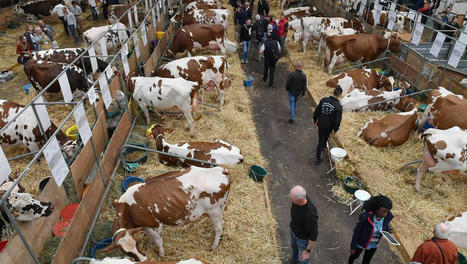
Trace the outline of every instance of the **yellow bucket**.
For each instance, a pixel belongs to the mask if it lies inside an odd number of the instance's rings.
[[[374,68],[374,69],[377,73],[381,73],[382,71],[382,69],[380,68]]]
[[[78,133],[78,129],[77,125],[74,125],[70,127],[66,130],[66,136],[73,140],[75,140],[77,137]]]
[[[157,31],[156,34],[156,38],[159,39],[160,39],[164,36],[165,32],[161,31]]]

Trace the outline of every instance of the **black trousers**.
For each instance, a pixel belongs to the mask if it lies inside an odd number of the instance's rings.
[[[317,154],[316,158],[317,160],[321,160],[321,154],[325,147],[326,147],[326,142],[328,141],[331,131],[332,133],[332,128],[323,128],[319,127],[319,137],[317,149]]]
[[[268,60],[266,60],[265,59],[264,64],[263,81],[266,81],[269,74],[269,84],[268,86],[272,87],[274,82],[274,77],[276,65],[276,62],[272,62]]]
[[[107,9],[108,7],[108,3],[106,3],[102,5],[103,9],[103,15],[105,19],[108,19],[108,13]]]
[[[59,18],[62,22],[64,30],[67,36],[69,36],[69,32],[67,23],[64,17],[59,17]]]
[[[373,248],[371,249],[367,249],[365,250],[362,262],[362,264],[370,264],[370,262],[375,253],[377,248]],[[348,264],[353,264],[354,261],[359,257],[363,250],[363,249],[357,247],[355,253],[350,255],[348,260]]]

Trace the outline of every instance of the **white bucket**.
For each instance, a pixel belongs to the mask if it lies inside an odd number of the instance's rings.
[[[335,147],[330,150],[331,158],[334,162],[339,162],[343,160],[347,155],[347,153],[344,149],[336,147]]]

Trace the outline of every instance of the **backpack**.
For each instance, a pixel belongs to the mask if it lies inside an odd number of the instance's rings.
[[[268,41],[267,45],[271,46],[271,57],[274,62],[277,62],[280,58],[280,52],[277,46],[277,41],[275,40],[272,40]]]

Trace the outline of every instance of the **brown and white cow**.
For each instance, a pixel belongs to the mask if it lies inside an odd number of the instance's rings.
[[[417,119],[417,110],[413,109],[412,111],[393,114],[391,114],[381,119],[371,119],[365,123],[364,127],[358,132],[357,136],[363,139],[370,145],[378,147],[397,146],[404,144],[408,139],[415,128],[415,124]]]
[[[463,96],[452,93],[443,87],[439,87],[438,89],[430,91],[429,98],[429,102],[421,118],[417,122],[417,127],[423,126],[427,121],[436,128],[441,129],[446,129],[457,126],[463,129],[467,129],[467,118],[465,114],[467,111],[467,100]]]
[[[426,173],[428,171],[436,173],[440,173],[445,175],[456,174],[467,176],[467,131],[455,126],[445,130],[431,128],[426,130],[423,134],[424,147],[423,160],[417,172],[417,176],[415,185],[415,189],[419,191],[422,178]]]
[[[211,4],[219,5],[218,8],[220,8],[221,1],[215,0],[182,0],[183,5],[184,4],[188,4],[194,2],[198,3]]]
[[[232,166],[243,162],[243,157],[240,153],[240,149],[239,148],[221,140],[217,140],[213,142],[181,142],[177,144],[171,144],[166,141],[164,135],[164,128],[160,125],[155,125],[151,130],[152,139],[153,137],[156,142],[156,149],[168,153],[218,164],[224,166]],[[165,165],[189,167],[187,166],[212,167],[212,165],[201,162],[193,161],[175,157],[159,154],[159,161]]]
[[[454,243],[458,248],[467,249],[467,212],[463,212],[463,213],[457,215],[457,216],[449,218],[445,223],[447,224],[449,228],[448,235],[448,239]]]
[[[210,49],[215,50],[219,49],[224,56],[227,50],[228,51],[235,53],[237,52],[237,45],[224,37],[224,28],[222,25],[212,24],[213,25],[205,24],[194,24],[183,26],[177,30],[171,45],[167,52],[168,58],[173,58],[178,53],[187,51],[187,56],[192,56],[194,49]]]
[[[109,25],[113,24],[116,21],[121,17],[122,17],[119,22],[125,24],[128,28],[129,26],[128,15],[122,16],[131,6],[130,5],[122,4],[118,4],[116,5],[111,5],[107,7],[108,13],[108,17]],[[145,16],[145,13],[141,11],[137,11],[138,17],[138,22],[140,23],[144,20]],[[137,23],[135,23],[133,10],[132,9],[130,13],[133,24],[132,22],[133,27],[137,27]]]
[[[343,91],[344,96],[350,92],[354,89],[367,90],[378,89],[382,89],[388,91],[392,91],[394,87],[394,79],[392,76],[388,77],[384,75],[380,74],[373,69],[355,69],[350,71],[337,75],[327,81],[326,84],[328,87],[335,88],[340,87]]]
[[[409,13],[405,12],[396,11],[396,21],[395,19],[393,30],[397,32],[402,33],[404,28],[404,26],[408,21],[408,14]],[[389,22],[389,11],[381,11],[380,19],[379,20],[376,24],[386,29]],[[374,25],[375,21],[374,22],[374,18],[376,15],[376,10],[371,10],[371,11],[367,16],[367,8],[366,10],[365,8],[363,17],[367,18],[366,22],[370,25]]]
[[[141,77],[130,77],[128,85],[133,97],[136,101],[146,117],[147,125],[150,124],[149,112],[148,107],[151,107],[153,111],[157,113],[161,110],[170,110],[174,107],[178,107],[183,113],[189,125],[191,135],[194,136],[194,121],[193,116],[197,103],[197,92],[199,88],[198,83],[189,81],[182,78]],[[130,76],[134,74],[133,72]]]
[[[46,142],[46,138],[41,134],[38,122],[33,111],[32,107],[28,107],[15,121],[12,121],[15,116],[25,107],[16,103],[4,100],[0,100],[0,130],[9,122],[13,122],[0,135],[0,142],[1,146],[8,146],[6,147],[21,145],[21,144],[28,148],[32,152],[37,152]],[[76,142],[68,139],[66,135],[61,131],[59,131],[56,137],[60,144],[62,146],[67,157],[71,157],[76,147]],[[52,122],[50,127],[45,130],[45,133],[48,139],[56,130],[57,128]]]
[[[208,262],[206,262],[193,258],[177,261],[166,261],[162,262],[156,261],[152,261],[134,262],[126,258],[120,259],[122,258],[117,258],[107,257],[101,260],[92,259],[90,260],[90,264],[208,264]]]
[[[154,71],[152,72],[152,76],[171,78],[181,77],[189,81],[197,82],[201,88],[205,88],[207,91],[212,90],[216,87],[218,94],[218,100],[222,106],[224,103],[224,90],[230,84],[226,76],[228,65],[226,58],[223,56],[195,56],[175,60],[163,65]]]
[[[183,25],[200,24],[219,24],[224,26],[225,32],[228,32],[228,26],[230,11],[226,9],[197,9],[187,12],[179,12],[174,16],[172,17],[171,21],[175,23],[176,22],[182,22]]]
[[[105,48],[108,52],[117,48],[128,39],[129,35],[127,28],[123,23],[117,23],[110,25],[105,26],[93,27],[85,31],[82,36],[85,43],[89,47],[92,43],[97,42],[94,46],[97,55],[102,55],[103,48],[100,41],[97,41],[103,36],[106,40],[106,44]]]
[[[185,10],[185,12],[188,12],[197,9],[226,9],[220,5],[220,1],[219,3],[208,3],[202,2],[194,1],[186,5]]]
[[[390,36],[390,32],[387,32],[384,36],[373,34],[360,34],[341,36],[334,36],[327,39],[326,38],[325,67],[328,67],[328,72],[330,75],[335,65],[346,61],[355,62],[359,61],[364,62],[368,62],[376,59],[387,50],[394,52],[399,52],[401,49],[401,42],[399,37],[395,35]]]
[[[224,167],[202,168],[193,166],[185,170],[170,172],[148,179],[144,182],[131,186],[119,199],[114,201],[116,214],[113,226],[113,244],[104,250],[108,251],[118,247],[126,253],[135,256],[138,260],[143,261],[148,259],[139,252],[136,242],[132,235],[143,227],[150,241],[158,247],[160,257],[164,255],[163,244],[161,233],[163,225],[174,226],[185,225],[196,220],[204,214],[208,214],[214,224],[215,236],[211,249],[213,250],[218,247],[223,227],[223,216],[230,190],[230,172]]]
[[[318,48],[317,61],[319,62],[321,55],[321,51],[323,47],[324,49],[325,43],[327,38],[329,38],[333,36],[348,35],[358,34],[359,32],[357,30],[350,28],[342,28],[340,29],[328,29],[322,32],[321,35],[319,42]]]
[[[298,7],[290,8],[286,10],[284,10],[282,14],[286,17],[288,21],[291,21],[295,19],[299,19],[303,17],[308,17],[312,16],[317,17],[324,16],[324,14],[316,9],[316,7],[306,6],[301,6],[303,7]]]
[[[409,97],[399,98],[405,94],[405,89],[400,89],[396,91],[386,92],[388,91],[380,91],[375,89],[367,91],[365,91],[358,89],[354,89],[340,100],[342,106],[344,111],[377,111],[394,110],[396,109],[402,112],[409,111],[417,107],[416,101]],[[390,100],[379,104],[368,106],[370,104],[386,100]],[[404,98],[409,98],[404,100]]]
[[[80,90],[86,92],[93,83],[89,78],[85,76],[85,72],[77,66],[68,64],[42,60],[36,61],[32,60],[28,60],[24,67],[24,72],[35,89],[38,93],[46,87],[63,71],[68,67],[66,71],[67,77],[70,85],[71,91]],[[59,82],[55,81],[46,91],[50,93],[61,93]]]
[[[85,48],[65,48],[63,49],[53,49],[38,51],[32,53],[31,59],[35,61],[47,61],[63,63],[69,64],[71,63],[84,52],[85,52]],[[78,66],[82,69],[85,69],[88,74],[93,72],[92,71],[91,61],[87,52],[83,55],[83,58],[78,60],[76,64]],[[108,65],[106,62],[96,57],[98,69],[100,72],[104,72],[104,71]]]
[[[12,11],[13,16],[14,15],[24,14],[28,14],[38,17],[36,18],[40,18],[40,16],[48,16],[52,15],[52,11],[55,5],[59,4],[61,2],[58,0],[36,0],[34,1],[27,1],[18,3]]]

